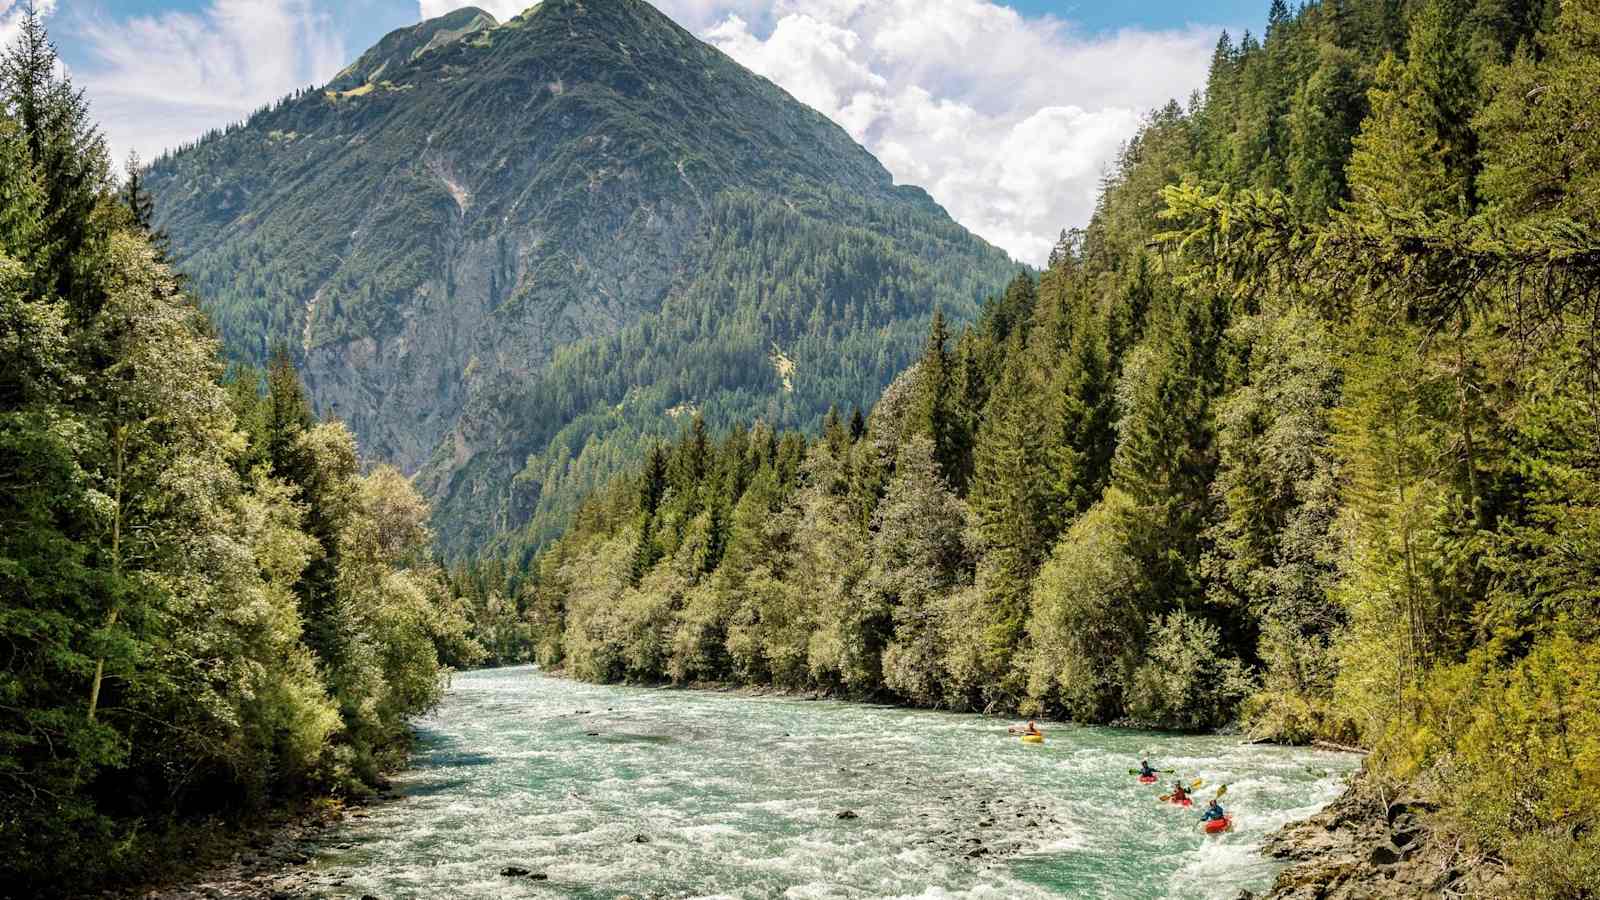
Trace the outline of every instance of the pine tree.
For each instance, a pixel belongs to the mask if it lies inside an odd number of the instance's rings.
[[[297,448],[301,436],[314,422],[314,417],[296,365],[287,347],[279,344],[272,353],[267,370],[267,399],[265,420],[266,456],[275,474],[292,480],[303,479],[303,473],[298,471]]]
[[[1288,170],[1290,191],[1302,216],[1315,221],[1324,218],[1346,197],[1345,162],[1349,157],[1352,142],[1367,114],[1366,86],[1360,75],[1360,57],[1356,52],[1329,42],[1318,45],[1316,70],[1296,88],[1289,114],[1290,139]]]
[[[1114,483],[1135,501],[1145,522],[1136,551],[1146,566],[1153,589],[1168,602],[1183,605],[1199,597],[1200,534],[1211,515],[1210,487],[1216,467],[1214,401],[1225,387],[1224,331],[1227,325],[1228,305],[1222,298],[1173,298],[1163,306],[1147,340],[1131,358],[1118,389],[1119,440],[1112,465]]]
[[[1390,57],[1379,66],[1369,97],[1371,112],[1355,141],[1347,172],[1357,208],[1375,212],[1390,208],[1470,213],[1475,204],[1472,184],[1476,170],[1476,140],[1470,131],[1468,108],[1474,94],[1472,63],[1463,54],[1458,35],[1459,11],[1451,0],[1429,0],[1412,23],[1406,62]]]
[[[1004,373],[992,396],[977,440],[971,500],[975,524],[984,555],[977,586],[982,606],[979,619],[971,623],[977,670],[967,676],[982,696],[989,699],[1020,694],[1020,686],[1004,679],[1024,630],[1029,584],[1048,549],[1046,523],[1049,513],[1046,489],[1043,425],[1037,412],[1039,392],[1020,329],[1007,342]]]
[[[0,99],[20,129],[34,170],[44,190],[43,222],[45,227],[44,256],[36,270],[40,289],[64,298],[81,321],[93,313],[98,295],[91,284],[85,282],[74,262],[82,254],[91,253],[104,236],[92,225],[93,211],[110,183],[110,167],[102,136],[93,123],[84,94],[61,75],[57,52],[47,33],[39,10],[32,0],[28,0],[23,7],[17,37],[0,58]]]
[[[967,432],[957,410],[957,374],[954,360],[949,348],[949,334],[942,312],[935,310],[923,355],[919,364],[915,394],[903,424],[903,438],[918,434],[927,435],[934,443],[936,455],[946,480],[957,482],[967,449]]]

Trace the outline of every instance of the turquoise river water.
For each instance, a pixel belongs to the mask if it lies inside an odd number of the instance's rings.
[[[421,742],[414,766],[396,779],[402,799],[338,826],[313,864],[324,896],[397,898],[966,897],[1228,898],[1269,885],[1277,867],[1256,852],[1264,837],[1284,823],[1310,815],[1336,796],[1355,758],[1321,751],[1241,744],[1237,738],[1056,726],[1042,745],[1023,745],[995,718],[792,698],[588,685],[517,668],[457,674],[441,708],[420,723]],[[1230,786],[1224,803],[1237,820],[1233,833],[1208,837],[1197,828],[1197,813],[1157,802],[1157,787],[1137,784],[1126,772],[1143,755],[1192,779]],[[548,876],[540,881],[499,875],[512,864]]]

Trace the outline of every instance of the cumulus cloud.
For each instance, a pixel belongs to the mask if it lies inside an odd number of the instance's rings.
[[[1218,27],[1193,26],[1172,30],[1131,29],[1091,34],[1058,17],[1029,18],[994,0],[653,0],[667,15],[837,122],[881,160],[899,182],[922,185],[964,225],[1026,262],[1043,263],[1061,228],[1087,223],[1107,167],[1147,111],[1172,99],[1182,100],[1202,85]],[[473,2],[496,13],[520,11],[525,0],[418,0],[425,17]]]
[[[86,89],[117,155],[133,150],[147,160],[210,129],[241,118],[297,88],[325,82],[349,61],[343,44],[327,13],[312,0],[212,0],[197,13],[175,12],[119,18],[87,6],[73,17],[68,32],[88,58],[74,69],[73,78]]]
[[[1031,19],[986,0],[776,0],[773,27],[762,33],[740,14],[730,14],[702,32],[702,37],[839,123],[883,162],[899,181],[923,186],[964,225],[1026,262],[1043,263],[1061,228],[1084,224],[1091,213],[1103,173],[1148,110],[1201,86],[1217,31],[1209,28],[1084,34],[1056,18]]]
[[[19,32],[23,7],[21,0],[0,0],[0,47],[9,46]],[[42,17],[48,17],[54,13],[58,5],[56,0],[37,0],[36,9]]]

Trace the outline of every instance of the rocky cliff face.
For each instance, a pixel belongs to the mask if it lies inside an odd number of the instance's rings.
[[[1289,862],[1268,893],[1260,896],[1245,891],[1239,900],[1409,900],[1422,897],[1499,897],[1507,895],[1503,871],[1466,856],[1460,844],[1436,832],[1433,821],[1437,805],[1412,792],[1387,793],[1369,778],[1359,775],[1342,797],[1309,819],[1288,825],[1268,840],[1263,850],[1266,855]]]
[[[1011,267],[1004,255],[958,229],[922,192],[897,188],[881,165],[830,121],[685,32],[640,0],[547,0],[504,25],[470,8],[390,35],[324,88],[302,92],[150,166],[157,222],[171,233],[178,263],[209,307],[233,353],[260,360],[276,342],[295,348],[319,412],[345,418],[370,454],[414,472],[432,458],[441,470],[428,483],[449,491],[457,469],[484,453],[508,454],[494,470],[514,473],[534,447],[503,433],[542,415],[523,403],[514,422],[493,408],[520,384],[544,374],[561,348],[619,332],[662,310],[669,293],[725,265],[704,248],[728,245],[710,232],[716,204],[733,194],[804,220],[891,238],[883,259],[917,264],[920,297],[871,323],[851,323],[815,346],[820,366],[833,344],[875,333],[884,357],[862,382],[880,387],[905,360],[895,323],[921,321],[937,303],[959,317]],[[883,286],[855,280],[832,299],[842,309]],[[771,398],[750,397],[725,417],[757,417]],[[764,302],[816,304],[799,290]],[[785,240],[785,234],[751,233],[745,246]],[[822,411],[806,407],[788,416],[803,425]],[[791,342],[799,335],[773,327],[763,338]],[[478,483],[498,504],[509,488]],[[476,404],[481,414],[462,429],[460,413]],[[934,271],[952,266],[969,273],[953,280]],[[678,395],[660,409],[707,399]],[[503,502],[493,514],[515,527]]]

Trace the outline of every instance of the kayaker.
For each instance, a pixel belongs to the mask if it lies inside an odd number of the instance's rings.
[[[1202,815],[1200,821],[1203,822],[1221,820],[1226,817],[1224,811],[1217,799],[1213,798],[1207,808]]]
[[[1157,774],[1156,771],[1151,767],[1147,759],[1141,761],[1140,768],[1140,777],[1154,778]]]
[[[1042,736],[1042,732],[1038,728],[1035,721],[1030,718],[1024,727],[1012,726],[1008,729],[1009,733],[1024,735],[1035,735]]]
[[[1176,804],[1183,804],[1188,798],[1188,793],[1180,781],[1175,781],[1173,785],[1170,801]]]

